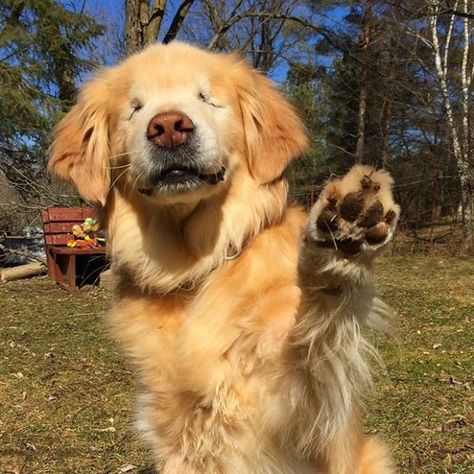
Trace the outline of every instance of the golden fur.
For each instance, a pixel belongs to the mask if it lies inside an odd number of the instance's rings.
[[[74,183],[83,197],[101,204],[108,245],[118,279],[116,301],[109,317],[113,332],[135,364],[140,383],[137,426],[151,446],[164,474],[251,473],[389,474],[395,472],[385,449],[376,439],[362,436],[360,424],[361,397],[371,378],[366,356],[374,352],[361,333],[365,325],[380,326],[385,308],[374,296],[369,280],[370,262],[392,235],[397,218],[376,222],[387,234],[379,244],[364,244],[358,255],[349,255],[337,248],[327,248],[327,235],[315,223],[331,201],[342,202],[347,193],[356,192],[367,175],[378,185],[364,195],[363,214],[378,196],[386,213],[390,208],[399,216],[390,194],[391,179],[386,173],[358,166],[342,180],[329,183],[309,218],[300,208],[287,205],[287,185],[282,175],[289,161],[307,148],[305,129],[290,105],[269,80],[232,55],[211,54],[180,43],[152,47],[101,73],[84,87],[77,104],[57,126],[50,165],[55,174]],[[143,127],[155,112],[183,109],[200,127],[203,160],[211,170],[223,165],[227,171],[224,182],[186,192],[145,195],[138,191],[150,161],[142,141]],[[340,231],[340,239],[366,231],[346,221]],[[195,98],[201,86],[212,99],[200,104]]]

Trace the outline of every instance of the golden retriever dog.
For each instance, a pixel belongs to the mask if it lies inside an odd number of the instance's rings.
[[[363,333],[364,327],[383,326],[385,307],[374,295],[370,279],[372,262],[393,235],[399,212],[391,193],[392,180],[386,172],[356,165],[345,177],[328,182],[309,216],[298,206],[288,204],[284,171],[290,161],[306,149],[308,142],[302,121],[271,81],[234,55],[214,54],[179,42],[152,46],[112,68],[102,70],[84,86],[76,104],[56,128],[50,167],[56,175],[73,183],[84,198],[99,204],[117,279],[116,300],[109,317],[113,333],[135,364],[140,386],[136,424],[151,447],[161,474],[261,473],[304,474],[385,474],[395,472],[386,449],[378,439],[362,435],[362,397],[371,380],[369,361],[374,352]]]

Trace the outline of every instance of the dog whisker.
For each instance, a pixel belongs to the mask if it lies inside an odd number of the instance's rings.
[[[119,180],[128,170],[128,168],[126,168],[122,170],[118,175],[112,182],[108,188],[107,191],[107,195],[110,191]]]
[[[116,154],[112,155],[108,158],[112,159],[124,156],[134,155],[133,154],[139,153],[139,150],[132,150],[130,151],[123,152]]]
[[[133,165],[130,163],[127,164],[114,166],[108,166],[107,169],[112,170],[125,168],[129,168]]]

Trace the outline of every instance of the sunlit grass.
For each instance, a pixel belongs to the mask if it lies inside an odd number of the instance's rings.
[[[0,472],[57,474],[70,473],[116,473],[128,465],[136,466],[132,473],[150,465],[150,457],[131,429],[134,387],[132,374],[119,353],[116,344],[108,338],[102,318],[110,303],[110,295],[103,290],[91,289],[70,295],[57,288],[47,278],[7,283],[0,288]],[[465,474],[474,472],[474,396],[473,330],[474,310],[474,263],[471,259],[409,258],[385,257],[376,267],[379,291],[396,311],[398,332],[394,340],[377,337],[377,344],[387,365],[387,374],[377,373],[375,393],[368,402],[367,431],[380,433],[391,444],[402,473],[438,473]]]

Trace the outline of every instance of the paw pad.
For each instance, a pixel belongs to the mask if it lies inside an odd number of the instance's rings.
[[[362,166],[356,166],[344,178],[329,183],[315,207],[317,234],[314,238],[318,245],[327,248],[335,248],[349,255],[358,255],[365,244],[370,247],[381,244],[387,240],[396,222],[398,207],[393,201],[390,189],[391,179],[387,173]],[[345,193],[345,188],[349,189]]]
[[[354,192],[346,195],[343,199],[341,203],[340,208],[341,217],[346,220],[350,222],[354,222],[358,217],[362,211],[364,206],[364,198],[362,192]]]
[[[360,226],[366,228],[370,228],[374,226],[382,220],[384,216],[384,210],[382,205],[380,201],[377,200],[360,216],[359,223]]]

